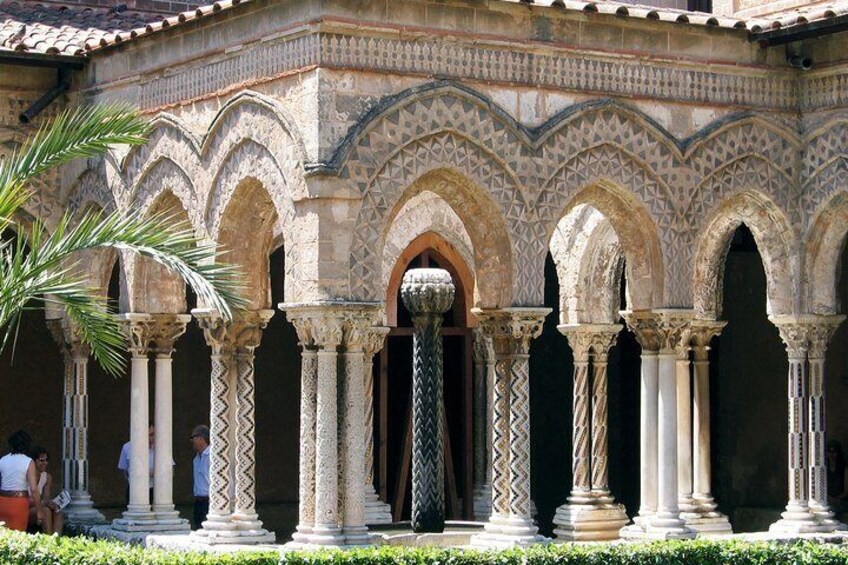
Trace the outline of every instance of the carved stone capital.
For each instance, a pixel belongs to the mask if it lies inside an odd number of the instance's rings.
[[[714,337],[718,336],[727,324],[727,321],[718,321],[698,319],[692,321],[691,328],[690,337],[696,361],[707,361],[710,348],[709,344]]]
[[[810,359],[824,359],[827,348],[833,335],[845,319],[844,315],[820,315],[815,316],[816,322],[811,328],[810,337],[810,348],[808,354]]]
[[[545,317],[552,311],[548,308],[512,307],[496,310],[472,309],[472,313],[477,317],[482,331],[492,339],[495,352],[498,356],[504,356],[529,353],[530,341],[541,334]]]
[[[810,340],[813,329],[817,324],[817,316],[809,316],[801,315],[797,316],[787,315],[769,316],[769,318],[778,329],[780,336],[786,347],[789,358],[797,360],[804,360],[810,348]]]
[[[124,323],[124,328],[128,343],[128,349],[134,357],[143,357],[148,354],[154,335],[152,328],[152,317],[150,314],[138,313],[127,313],[119,315],[119,319]]]
[[[490,362],[494,362],[494,347],[491,336],[486,335],[481,327],[477,327],[472,330],[473,336],[473,351],[474,363],[478,366],[483,366]]]
[[[278,307],[285,312],[288,320],[295,326],[301,345],[305,347],[321,347],[327,350],[334,350],[342,345],[351,351],[365,350],[370,332],[383,321],[383,308],[381,303],[340,302],[290,303],[281,303]]]
[[[157,356],[169,356],[173,353],[175,341],[186,332],[187,323],[191,320],[191,315],[179,314],[152,314],[149,324],[152,336],[151,340],[153,344],[154,351]]]
[[[370,358],[382,349],[384,345],[386,337],[391,329],[387,327],[370,327],[365,333],[362,346],[363,351],[367,358]]]
[[[692,324],[694,317],[694,312],[690,310],[681,310],[669,309],[667,310],[654,310],[658,317],[658,321],[657,325],[660,339],[660,351],[667,353],[674,352],[680,359],[684,359],[688,358],[688,352],[690,347]]]
[[[401,299],[414,318],[417,315],[442,314],[449,310],[455,297],[455,288],[449,273],[442,269],[411,269],[404,274],[401,286]]]
[[[213,355],[227,355],[233,352],[233,343],[230,337],[230,328],[228,323],[224,319],[216,310],[204,309],[193,309],[192,313],[203,332],[206,343],[212,350]]]
[[[54,340],[60,348],[61,354],[71,360],[87,359],[91,353],[91,349],[90,345],[84,342],[80,336],[78,328],[67,318],[46,319],[47,326]]]
[[[620,314],[624,319],[627,326],[635,335],[636,339],[643,351],[659,351],[661,344],[661,340],[656,315],[651,311],[622,311]]]
[[[601,362],[607,361],[609,351],[615,344],[618,335],[623,327],[618,324],[577,324],[575,325],[560,325],[556,328],[567,338],[574,353],[574,360],[588,362],[590,354],[594,355],[595,360]]]

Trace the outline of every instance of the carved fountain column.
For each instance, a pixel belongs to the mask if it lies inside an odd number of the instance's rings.
[[[443,345],[440,331],[443,315],[451,306],[454,299],[455,289],[448,272],[440,269],[411,269],[404,274],[401,289],[401,298],[411,315],[414,326],[413,365],[412,502],[412,528],[415,533],[433,532],[440,533],[444,530],[444,452],[443,425],[444,411],[442,374],[443,368]]]
[[[54,339],[60,348],[64,363],[63,430],[62,456],[64,485],[71,497],[71,502],[64,510],[67,522],[71,524],[98,524],[106,522],[102,513],[95,509],[89,489],[88,433],[88,361],[90,354],[90,347],[82,341],[68,321],[64,319],[47,320],[48,327]]]
[[[547,538],[540,535],[531,515],[530,470],[529,361],[530,342],[541,333],[544,319],[551,309],[515,307],[495,310],[473,310],[484,334],[493,340],[496,368],[493,389],[492,434],[492,512],[484,532],[472,537],[472,545],[479,547],[514,547],[549,542]]]

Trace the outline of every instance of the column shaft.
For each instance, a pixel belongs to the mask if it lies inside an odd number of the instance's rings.
[[[339,460],[338,456],[337,353],[334,345],[330,348],[322,348],[317,354],[318,366],[316,404],[318,417],[316,423],[316,467],[315,522],[312,539],[318,543],[325,542],[333,544],[342,542],[339,518]]]
[[[365,432],[364,372],[364,355],[361,349],[355,344],[348,342],[347,346],[348,350],[344,355],[344,398],[342,440],[344,460],[343,471],[344,494],[343,509],[343,531],[346,545],[363,545],[372,543],[365,522],[365,468],[362,463],[365,458]],[[361,333],[354,329],[353,334]]]
[[[658,384],[658,430],[659,434],[658,455],[658,481],[657,512],[655,517],[651,522],[651,527],[671,528],[680,527],[683,523],[679,516],[678,499],[677,452],[677,398],[676,375],[676,356],[674,352],[661,351],[658,356],[659,369]]]
[[[592,491],[593,495],[602,499],[607,499],[610,494],[608,479],[608,384],[607,363],[605,359],[601,360],[597,354],[593,362],[592,440]]]
[[[573,504],[591,503],[590,493],[591,489],[590,446],[590,431],[591,421],[589,393],[589,364],[587,360],[575,360],[573,378],[573,414],[572,459],[573,485],[569,502]]]
[[[788,396],[789,430],[788,440],[789,462],[789,503],[787,507],[788,512],[797,511],[806,513],[808,505],[808,495],[806,475],[808,438],[805,424],[807,416],[806,411],[806,383],[807,377],[804,357],[790,357],[789,362]]]
[[[657,511],[658,449],[658,357],[656,351],[647,351],[643,349],[641,356],[640,389],[640,501],[639,516],[644,518],[653,515]]]
[[[231,466],[232,451],[231,416],[233,405],[231,366],[233,362],[232,354],[228,352],[215,352],[211,355],[210,412],[210,475],[209,512],[206,520],[203,524],[203,529],[216,529],[218,524],[225,524],[230,521],[232,511]]]
[[[533,524],[531,513],[530,407],[529,400],[529,353],[522,352],[514,354],[512,366],[512,382],[509,406],[510,412],[510,439],[509,448],[510,494],[509,506],[511,523],[519,522],[528,529],[528,534],[534,534],[538,530]]]
[[[510,434],[509,419],[511,364],[510,358],[496,360],[493,391],[492,416],[492,516],[505,517],[509,514],[509,486],[510,482],[509,465],[509,454]]]
[[[252,350],[242,350],[236,353],[235,358],[237,375],[235,383],[236,408],[235,413],[235,430],[236,440],[234,448],[234,483],[233,520],[249,523],[249,529],[257,529],[261,527],[261,522],[257,523],[255,488],[255,382],[254,355]]]
[[[142,352],[133,352],[131,365],[130,459],[129,465],[130,487],[130,496],[128,510],[128,514],[147,514],[151,512],[149,490],[149,442],[148,438],[149,418],[149,396],[148,363],[146,351]]]
[[[677,358],[676,367],[677,401],[677,466],[678,502],[681,512],[694,512],[693,495],[692,415],[690,362],[687,351],[686,358]]]
[[[299,482],[299,510],[297,532],[292,538],[296,541],[302,542],[307,541],[315,522],[316,439],[315,433],[316,425],[317,365],[317,351],[303,344],[301,364],[300,438]]]
[[[711,504],[711,465],[710,414],[709,369],[709,360],[700,357],[706,357],[706,352],[701,354],[696,350],[694,365],[694,435],[695,440],[693,457],[694,467],[694,496],[700,505],[707,501]]]
[[[154,468],[154,493],[153,510],[157,515],[157,519],[168,519],[175,518],[173,500],[173,439],[172,396],[172,360],[170,354],[156,354],[155,361],[155,394],[154,415],[155,437]]]

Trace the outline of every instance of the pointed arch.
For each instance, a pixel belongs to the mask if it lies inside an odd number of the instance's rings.
[[[704,221],[695,243],[695,253],[692,285],[695,311],[706,319],[716,319],[720,316],[723,292],[722,286],[725,260],[734,232],[743,223],[751,230],[762,258],[767,280],[767,313],[771,315],[788,314],[797,311],[794,288],[797,280],[798,256],[797,238],[787,217],[776,203],[759,191],[747,190],[725,199],[716,208],[713,214]]]
[[[847,305],[839,304],[837,288],[841,270],[846,267],[840,261],[848,232],[848,192],[843,188],[826,202],[814,218],[806,239],[805,293],[808,312],[818,314],[831,314],[842,313]]]

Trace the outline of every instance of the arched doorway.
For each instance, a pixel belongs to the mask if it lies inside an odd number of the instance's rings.
[[[472,317],[470,309],[474,277],[456,250],[437,234],[430,232],[417,237],[399,257],[389,281],[386,304],[387,323],[390,328],[386,344],[375,363],[374,396],[377,408],[375,450],[377,488],[381,498],[391,504],[393,521],[408,520],[411,501],[411,393],[413,330],[411,318],[400,300],[400,287],[404,272],[413,268],[442,268],[450,273],[457,290],[453,306],[445,315],[441,331],[444,341],[444,396],[447,434],[445,440],[445,481],[446,518],[451,519],[468,519],[472,516],[473,462],[472,429]]]

